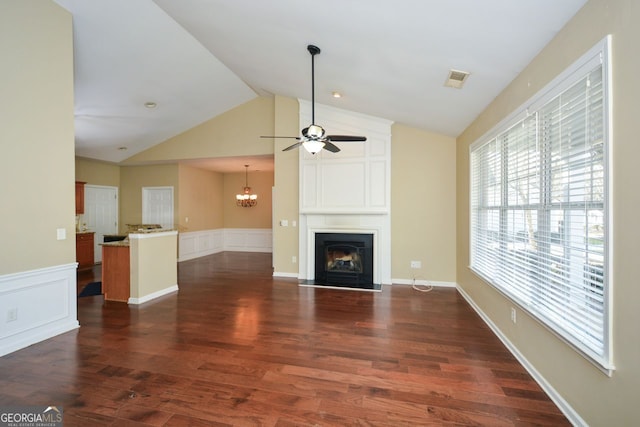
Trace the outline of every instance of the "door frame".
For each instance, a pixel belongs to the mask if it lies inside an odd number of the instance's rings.
[[[173,228],[174,224],[175,216],[175,210],[174,187],[172,186],[150,186],[146,187],[142,187],[142,224],[150,223],[145,219],[149,213],[149,208],[147,200],[147,195],[149,192],[163,190],[170,190],[171,198],[171,221],[168,228]],[[164,229],[164,224],[160,224]]]
[[[114,234],[117,234],[119,230],[119,188],[116,186],[107,186],[101,185],[85,184],[85,192],[89,188],[110,190],[115,192],[115,225],[114,223],[115,230]],[[97,235],[94,235],[94,262],[102,262],[101,251],[97,250],[102,242],[97,239]],[[85,193],[84,203],[84,211],[83,218],[88,211],[87,206],[88,199]],[[90,228],[95,232],[95,224]]]

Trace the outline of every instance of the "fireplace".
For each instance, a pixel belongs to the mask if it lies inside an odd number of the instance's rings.
[[[315,273],[314,284],[328,286],[367,289],[379,289],[373,282],[373,264],[374,260],[373,241],[373,234],[343,233],[315,233]]]

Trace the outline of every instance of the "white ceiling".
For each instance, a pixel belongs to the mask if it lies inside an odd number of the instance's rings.
[[[326,0],[321,2],[310,0],[54,0],[74,15],[75,71],[76,155],[116,163],[216,116],[259,95],[275,94],[311,100],[310,56],[305,47],[313,43],[323,50],[316,58],[316,102],[371,115],[455,137],[511,82],[587,0]],[[443,86],[451,68],[471,73],[462,90]],[[248,159],[233,158],[233,165],[220,160],[210,169],[243,171]],[[339,100],[330,96],[334,90],[344,93]],[[158,103],[152,110],[143,105],[148,101]]]

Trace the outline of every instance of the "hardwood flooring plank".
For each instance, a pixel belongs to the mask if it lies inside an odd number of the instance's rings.
[[[225,252],[180,263],[178,267],[179,292],[140,306],[106,302],[99,296],[78,299],[80,328],[0,358],[0,405],[54,405],[63,406],[65,426],[373,426],[531,426],[569,426],[567,419],[454,288],[436,288],[427,294],[417,293],[409,286],[384,286],[381,293],[298,287],[296,279],[273,279],[270,254]],[[78,285],[100,279],[99,267],[79,274]]]

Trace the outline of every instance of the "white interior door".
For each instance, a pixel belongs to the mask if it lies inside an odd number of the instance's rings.
[[[160,224],[163,228],[170,229],[174,229],[174,214],[173,187],[142,187],[142,216],[144,224]]]
[[[85,185],[84,194],[84,210],[83,222],[85,222],[90,230],[95,231],[94,242],[94,262],[97,263],[101,262],[102,254],[101,245],[105,234],[117,234],[118,228],[118,187]]]

